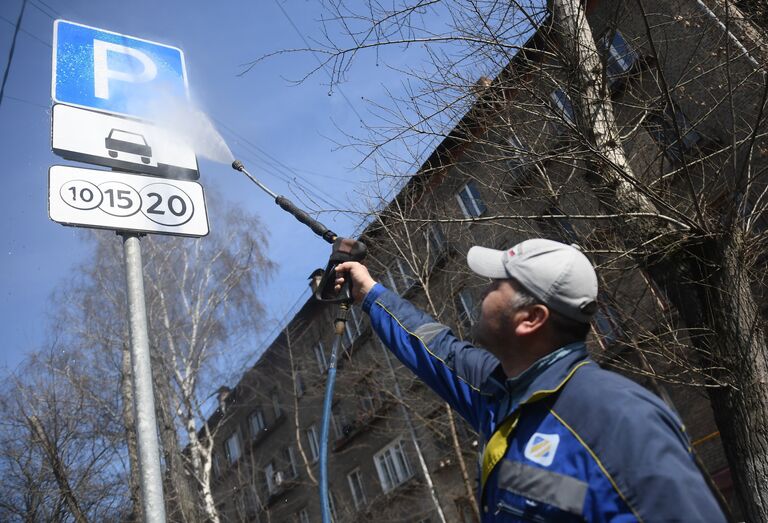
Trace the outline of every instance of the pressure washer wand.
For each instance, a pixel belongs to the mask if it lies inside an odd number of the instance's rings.
[[[260,188],[272,197],[277,205],[292,215],[300,222],[306,225],[316,234],[331,244],[335,241],[338,235],[310,216],[306,212],[299,208],[284,196],[278,195],[250,174],[245,168],[242,162],[238,160],[234,160],[232,164],[232,168],[243,173]]]
[[[362,242],[339,237],[322,224],[297,207],[288,199],[273,192],[250,174],[238,159],[231,164],[234,169],[243,173],[260,188],[272,197],[280,207],[291,214],[300,222],[306,225],[314,232],[333,245],[332,253],[322,279],[315,293],[315,298],[321,302],[339,303],[339,309],[334,324],[336,339],[332,347],[329,363],[321,426],[320,445],[320,492],[322,519],[323,523],[331,523],[331,519],[328,485],[328,436],[336,374],[338,353],[345,330],[348,312],[353,300],[350,278],[347,278],[340,291],[335,292],[335,267],[340,263],[348,261],[362,261],[366,254],[366,247]]]

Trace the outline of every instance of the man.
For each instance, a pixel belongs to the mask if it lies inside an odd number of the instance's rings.
[[[722,521],[726,520],[692,458],[689,443],[678,417],[658,398],[630,380],[601,368],[587,356],[585,342],[591,317],[596,312],[597,278],[591,263],[577,248],[548,240],[532,238],[504,251],[473,246],[466,259],[473,272],[493,280],[484,296],[475,335],[484,351],[454,337],[450,330],[373,280],[365,267],[353,261],[337,266],[337,288],[350,277],[355,299],[370,316],[372,326],[392,352],[470,423],[485,443],[480,461],[479,498],[482,522],[533,521],[647,522],[662,521]]]

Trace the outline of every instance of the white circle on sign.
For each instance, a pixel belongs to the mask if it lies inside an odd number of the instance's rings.
[[[127,217],[137,213],[141,208],[141,198],[138,192],[130,186],[122,182],[116,181],[109,181],[99,185],[103,198],[102,204],[98,208],[111,215],[121,217]]]
[[[166,183],[154,183],[144,187],[140,193],[142,200],[142,213],[155,223],[168,226],[179,226],[188,222],[194,214],[194,207],[192,199],[180,188]]]
[[[96,208],[102,203],[102,193],[96,185],[88,181],[82,180],[70,180],[61,186],[60,191],[60,195],[63,201],[72,207],[82,210],[88,210]]]

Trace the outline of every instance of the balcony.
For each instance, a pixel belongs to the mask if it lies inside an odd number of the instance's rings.
[[[289,491],[299,484],[298,476],[290,477],[285,472],[279,471],[275,473],[273,488],[269,491],[265,506],[269,507],[279,500]]]
[[[385,400],[368,410],[359,410],[356,415],[355,419],[343,425],[342,430],[343,436],[334,440],[333,447],[333,452],[338,452],[348,445],[355,437],[371,428],[378,418],[388,410],[393,403],[391,400]]]

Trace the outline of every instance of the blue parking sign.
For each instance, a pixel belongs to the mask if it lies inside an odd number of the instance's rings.
[[[188,100],[188,89],[183,52],[178,48],[62,20],[56,20],[54,27],[52,95],[55,102],[116,114],[152,119],[153,112],[172,100]]]

